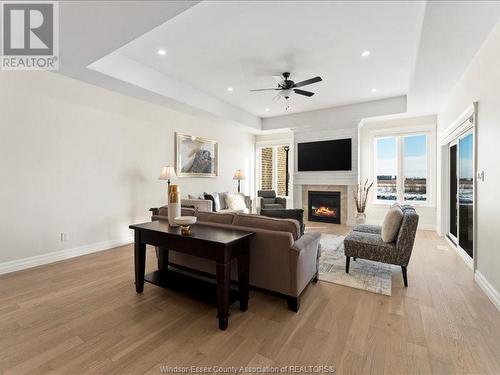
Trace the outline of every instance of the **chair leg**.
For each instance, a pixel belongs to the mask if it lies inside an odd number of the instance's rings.
[[[317,283],[319,279],[319,272],[316,272],[316,273],[312,280],[313,283]]]
[[[350,259],[350,257],[348,256],[346,256],[346,273],[349,273]]]
[[[402,270],[402,272],[404,284],[405,287],[408,287],[407,272],[407,267],[405,266],[401,266]]]

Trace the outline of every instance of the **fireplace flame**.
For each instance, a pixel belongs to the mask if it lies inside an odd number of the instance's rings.
[[[314,214],[317,216],[330,217],[335,217],[336,215],[336,210],[334,209],[328,208],[330,207],[321,206],[314,211]]]

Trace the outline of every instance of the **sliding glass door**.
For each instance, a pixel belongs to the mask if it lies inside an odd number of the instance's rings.
[[[470,131],[450,144],[449,151],[449,189],[450,193],[449,198],[449,238],[460,248],[473,258],[473,237],[474,233],[473,226],[474,211],[473,213],[474,195],[474,134]]]
[[[449,212],[450,217],[449,224],[449,237],[456,245],[458,236],[457,231],[458,220],[457,211],[457,198],[458,192],[457,175],[457,143],[450,145],[449,153],[450,167],[450,181]]]
[[[458,210],[459,224],[458,222],[459,242],[459,246],[469,254],[473,258],[473,203],[474,193],[473,184],[474,180],[473,151],[473,133],[469,134],[459,139],[459,150],[458,159],[459,163],[458,176],[458,199],[459,201]]]

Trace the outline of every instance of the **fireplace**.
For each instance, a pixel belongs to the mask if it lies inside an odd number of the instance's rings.
[[[314,221],[341,224],[341,192],[313,191],[308,191],[308,221]]]

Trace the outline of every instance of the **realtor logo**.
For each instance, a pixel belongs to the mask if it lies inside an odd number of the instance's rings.
[[[58,70],[58,29],[58,2],[50,1],[29,2],[23,1],[4,1],[0,3],[2,27],[1,28],[1,43],[2,41],[0,68],[6,70]]]

